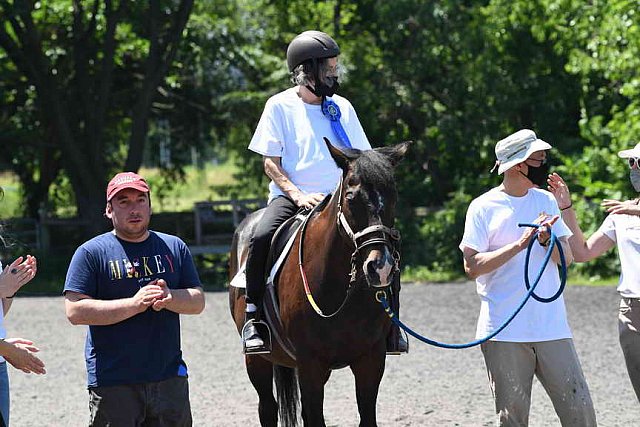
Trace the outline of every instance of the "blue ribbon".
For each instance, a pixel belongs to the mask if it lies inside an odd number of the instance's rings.
[[[340,121],[341,115],[340,109],[336,103],[329,99],[325,98],[322,103],[322,111],[325,116],[330,120],[332,128],[335,134],[342,144],[348,148],[352,148],[350,141]]]

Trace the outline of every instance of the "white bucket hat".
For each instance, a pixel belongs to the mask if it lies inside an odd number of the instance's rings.
[[[640,143],[637,143],[634,148],[626,150],[620,151],[617,155],[621,158],[632,158],[630,157],[640,158]]]
[[[525,161],[533,152],[547,150],[552,148],[550,144],[542,140],[537,138],[536,134],[531,130],[527,129],[522,129],[501,140],[496,144],[495,151],[499,175],[517,164]]]

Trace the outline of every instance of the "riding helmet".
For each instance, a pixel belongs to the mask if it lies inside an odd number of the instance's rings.
[[[289,71],[293,71],[294,68],[307,60],[312,59],[328,58],[337,56],[340,52],[339,46],[330,36],[323,32],[311,30],[302,33],[295,37],[288,46],[287,53],[287,62]]]

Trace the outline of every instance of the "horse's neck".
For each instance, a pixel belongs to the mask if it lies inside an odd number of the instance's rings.
[[[334,194],[323,211],[313,220],[312,228],[314,234],[318,234],[315,241],[322,242],[314,248],[314,252],[322,253],[332,257],[330,259],[338,260],[336,251],[341,251],[350,250],[350,242],[344,234],[340,232],[338,222],[338,217],[340,209],[338,202],[338,195]],[[347,257],[347,262],[351,259]]]

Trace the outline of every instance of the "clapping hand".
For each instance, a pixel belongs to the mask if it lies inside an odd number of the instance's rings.
[[[3,341],[9,345],[4,353],[5,353],[4,358],[15,368],[21,370],[26,373],[45,374],[46,372],[44,363],[37,357],[33,354],[40,351],[39,350],[32,341],[21,338],[8,338]]]
[[[163,294],[156,299],[152,306],[155,311],[159,311],[167,307],[168,304],[172,301],[173,297],[171,290],[168,286],[165,280],[161,279],[156,280],[156,285],[162,288]]]
[[[13,296],[19,289],[34,278],[37,272],[37,261],[35,257],[27,254],[26,258],[22,256],[13,261],[10,265],[6,266],[0,274],[0,296],[5,297]]]

